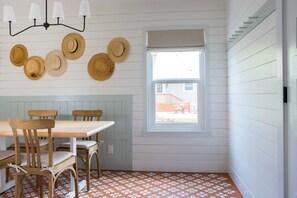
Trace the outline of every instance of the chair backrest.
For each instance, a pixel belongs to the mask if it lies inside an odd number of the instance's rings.
[[[80,119],[84,121],[100,121],[103,113],[102,110],[73,110],[72,113],[72,115],[75,121]]]
[[[72,115],[75,121],[79,120],[88,121],[100,121],[102,117],[103,113],[103,111],[101,110],[73,110],[72,113]],[[96,140],[99,141],[99,133],[97,133],[96,136]],[[91,137],[87,138],[81,138],[84,140],[91,140]]]
[[[28,110],[28,115],[30,120],[35,119],[51,119],[55,120],[58,114],[58,110]]]
[[[49,156],[49,166],[52,167],[53,165],[53,152],[52,133],[51,129],[55,127],[55,120],[19,120],[15,119],[10,121],[10,127],[12,128],[15,146],[16,162],[17,166],[21,164],[21,154],[19,136],[23,136],[25,146],[27,167],[37,168],[41,168],[40,150],[38,134],[38,130],[47,129],[47,132],[49,148],[48,152]]]

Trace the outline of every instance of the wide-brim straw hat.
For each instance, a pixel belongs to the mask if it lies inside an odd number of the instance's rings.
[[[95,55],[90,59],[90,60],[88,64],[88,72],[90,76],[94,79],[99,81],[103,81],[108,79],[113,75],[115,67],[115,65],[114,63],[106,53],[100,53]]]
[[[19,66],[19,67],[24,65],[24,64],[28,58],[28,53],[27,49],[24,45],[20,44],[16,44],[18,45],[13,46],[10,52],[10,59],[13,65],[18,66]]]
[[[45,68],[47,73],[53,76],[60,76],[65,73],[65,72],[67,68],[67,62],[64,56],[62,51],[60,50],[52,50],[46,55],[45,62]]]
[[[45,71],[44,61],[41,57],[37,56],[32,56],[25,62],[24,67],[24,72],[27,77],[32,80],[36,80],[40,78],[41,78]]]
[[[71,60],[75,60],[81,57],[83,54],[85,50],[85,41],[83,37],[80,34],[76,33],[71,33],[67,35],[66,35],[63,40],[62,42],[62,46],[61,46],[63,53],[66,58]]]
[[[117,37],[113,39],[112,39],[109,44],[107,49],[109,57],[115,62],[123,62],[126,58],[129,52],[130,45],[128,41],[125,38],[121,37]]]

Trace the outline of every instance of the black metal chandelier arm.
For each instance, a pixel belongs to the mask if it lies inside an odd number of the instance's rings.
[[[59,26],[60,25],[74,30],[80,32],[84,32],[85,28],[86,16],[82,16],[84,17],[83,22],[83,29],[81,30],[67,25],[59,22],[59,19],[58,19],[56,24],[48,24],[51,26]]]
[[[9,22],[9,32],[10,36],[14,37],[15,36],[23,32],[25,32],[25,31],[34,27],[41,27],[44,25],[37,25],[35,24],[28,27],[14,34],[12,34],[12,27],[11,26],[12,22],[10,20]]]

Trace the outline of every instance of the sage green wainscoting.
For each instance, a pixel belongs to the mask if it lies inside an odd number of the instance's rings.
[[[94,109],[99,109],[103,110],[103,120],[109,121],[110,120],[115,121],[115,125],[101,132],[101,135],[104,142],[101,147],[101,168],[107,170],[132,170],[132,96],[122,95],[101,95],[96,96],[12,96],[0,97],[1,116],[0,114],[1,121],[13,118],[24,119],[28,119],[27,112],[30,109],[58,109],[58,115],[57,120],[72,120],[71,111],[77,109],[83,109],[87,110]],[[69,139],[57,138],[55,140],[55,146],[64,141],[69,141]],[[108,154],[108,145],[112,145],[114,148],[114,154]],[[96,160],[92,159],[92,168],[96,168]],[[8,142],[12,142],[11,138]]]

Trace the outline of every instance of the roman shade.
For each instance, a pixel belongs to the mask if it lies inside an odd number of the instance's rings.
[[[147,34],[147,46],[149,49],[154,48],[171,48],[192,47],[204,47],[205,43],[204,34],[204,29],[188,29],[186,30],[158,30],[148,31]]]

